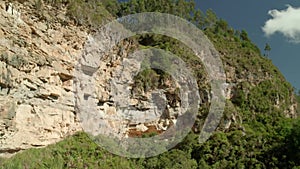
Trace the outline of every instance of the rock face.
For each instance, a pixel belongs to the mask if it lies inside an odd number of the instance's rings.
[[[4,2],[0,2],[0,103],[0,155],[4,156],[25,149],[43,146],[54,143],[69,135],[81,130],[80,124],[76,116],[74,108],[73,71],[74,63],[87,36],[87,33],[74,26],[68,26],[64,27],[59,24],[52,24],[51,28],[37,18],[27,10],[30,6],[20,6],[16,3],[7,7]]]
[[[101,118],[104,118],[103,124],[109,126],[109,130],[98,132],[120,133],[124,137],[141,135],[148,132],[155,132],[159,133],[177,122],[175,118],[180,113],[178,109],[179,105],[168,106],[168,100],[172,99],[171,95],[166,98],[164,92],[172,94],[177,86],[169,87],[169,92],[161,90],[153,91],[123,101],[135,108],[127,114],[116,109],[116,104],[124,102],[117,97],[112,97],[115,91],[131,91],[122,89],[124,83],[133,84],[131,76],[133,67],[140,66],[130,60],[122,59],[127,57],[129,51],[136,47],[133,42],[123,42],[122,48],[116,47],[112,49],[108,55],[103,54],[100,64],[93,65],[88,55],[81,54],[85,43],[94,40],[83,27],[72,26],[72,21],[65,25],[54,22],[48,23],[37,18],[35,13],[31,12],[33,7],[31,3],[24,5],[16,3],[10,4],[8,11],[5,2],[0,2],[0,88],[0,156],[8,156],[23,150],[34,147],[42,147],[56,142],[82,129],[83,124],[87,132],[95,132],[99,126],[97,121],[81,121],[83,117],[93,111],[102,114]],[[160,118],[161,114],[157,113],[157,104],[153,102],[153,97],[167,104],[162,106],[169,111],[164,118]],[[82,88],[85,82],[89,81],[95,72],[93,91],[89,94],[89,87]],[[81,63],[82,76],[76,77],[75,66],[81,65],[77,62]],[[130,123],[131,112],[139,113],[134,123]],[[78,104],[97,105],[93,107],[86,106],[83,110]],[[112,37],[105,37],[102,41],[110,43]],[[120,121],[116,119],[112,120],[116,115],[125,120]],[[127,64],[124,71],[121,62]],[[144,119],[152,115],[153,119]],[[15,14],[12,10],[18,11],[18,15]],[[75,84],[75,79],[81,82]],[[67,22],[67,18],[61,19]],[[50,7],[45,6],[50,11]],[[63,14],[64,10],[59,12]]]
[[[186,110],[181,109],[180,103],[187,103],[188,98],[182,99],[180,101],[176,100],[176,89],[182,87],[174,82],[166,81],[164,85],[169,86],[164,89],[158,89],[146,91],[135,91],[135,82],[134,77],[136,77],[140,69],[141,65],[137,58],[143,58],[140,53],[134,53],[132,57],[128,51],[132,50],[138,46],[134,41],[121,41],[121,48],[115,47],[110,50],[106,50],[106,46],[113,38],[106,34],[88,38],[83,53],[76,68],[76,81],[75,85],[76,91],[76,102],[75,107],[78,111],[84,130],[95,136],[99,134],[104,134],[114,136],[120,139],[138,135],[131,132],[140,132],[140,136],[148,131],[159,133],[172,125],[169,121],[183,114]],[[197,86],[196,80],[192,83]],[[104,50],[110,54],[105,54]],[[181,85],[188,82],[182,82]]]

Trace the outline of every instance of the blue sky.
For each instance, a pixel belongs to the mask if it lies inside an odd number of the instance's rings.
[[[217,14],[217,16],[227,21],[229,25],[238,30],[245,29],[253,42],[259,47],[260,47],[262,52],[265,45],[265,43],[269,43],[272,49],[270,53],[270,58],[273,62],[280,70],[286,78],[295,88],[300,89],[300,55],[300,43],[293,43],[289,38],[278,32],[267,37],[263,31],[262,28],[267,20],[273,19],[273,17],[267,13],[271,10],[276,9],[280,12],[284,11],[289,7],[285,6],[288,4],[295,8],[300,7],[300,0],[272,0],[268,1],[254,0],[249,1],[235,0],[196,0],[197,5],[203,12],[210,8]],[[288,21],[289,17],[293,17],[294,14],[285,16],[283,13],[282,20],[284,21]],[[282,27],[276,29],[279,31],[285,27],[289,26],[288,22],[285,22],[285,24],[278,25]],[[299,24],[298,29],[299,31],[297,36],[300,36],[300,20],[296,20]],[[298,11],[298,18],[300,18],[300,14]]]

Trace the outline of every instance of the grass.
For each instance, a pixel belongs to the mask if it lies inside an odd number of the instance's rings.
[[[69,137],[62,141],[44,148],[36,149],[29,149],[17,154],[11,158],[7,159],[0,159],[1,168],[18,169],[24,169],[28,168],[33,169],[42,169],[51,168],[55,169],[68,168],[97,168],[108,169],[114,168],[119,169],[126,168],[141,168],[138,164],[125,158],[114,155],[103,149],[96,144],[84,133],[81,132]]]

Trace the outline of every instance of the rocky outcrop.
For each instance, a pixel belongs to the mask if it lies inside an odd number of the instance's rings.
[[[64,27],[57,23],[52,24],[50,29],[47,24],[40,20],[28,10],[25,10],[31,6],[21,6],[17,2],[6,7],[4,2],[0,2],[0,103],[0,155],[4,156],[25,149],[33,147],[39,147],[54,143],[69,135],[81,130],[80,123],[76,116],[74,108],[73,73],[74,63],[82,47],[87,36],[86,32],[81,30],[77,27],[70,25]]]
[[[32,11],[33,5],[29,1],[25,6],[17,3],[10,4],[10,11],[5,4],[1,1],[0,16],[0,98],[0,156],[8,156],[25,149],[36,147],[42,147],[56,142],[84,128],[88,132],[95,132],[99,127],[99,119],[103,119],[102,123],[110,128],[99,133],[119,133],[124,137],[141,135],[148,132],[155,132],[159,133],[176,123],[176,116],[180,113],[178,104],[168,105],[169,100],[173,98],[172,93],[177,86],[169,87],[169,91],[162,90],[150,91],[127,100],[119,100],[123,97],[114,97],[123,93],[113,93],[130,91],[122,89],[124,83],[133,84],[132,76],[134,71],[134,67],[138,68],[138,64],[127,58],[129,51],[137,47],[133,41],[122,42],[122,48],[116,47],[111,50],[109,55],[101,54],[101,61],[95,68],[90,58],[80,57],[90,55],[82,55],[82,50],[86,42],[93,41],[93,37],[83,28],[75,26],[70,22],[66,24],[68,20],[61,16],[61,20],[65,20],[64,24],[42,20]],[[166,103],[162,106],[168,110],[168,114],[160,119],[161,114],[156,110],[161,108],[153,100],[158,99]],[[127,114],[115,107],[124,101],[134,109]],[[83,118],[86,114],[91,115],[92,110],[103,116],[87,122]],[[94,80],[94,91],[88,93],[89,87],[81,88],[87,81]],[[78,76],[74,70],[77,65],[81,65],[82,76]],[[93,103],[94,107],[86,107],[82,109],[79,105]],[[107,36],[100,40],[110,43],[111,37]],[[131,119],[134,113],[138,113],[137,119]],[[145,119],[149,114],[153,115],[152,119]],[[12,10],[18,11],[18,15],[13,14]],[[123,121],[117,121],[116,116],[120,117]],[[50,7],[44,6],[45,10],[51,10]],[[96,76],[93,80],[90,75]],[[64,13],[63,9],[58,13]],[[167,91],[168,97],[164,96]],[[125,66],[120,64],[130,64]]]

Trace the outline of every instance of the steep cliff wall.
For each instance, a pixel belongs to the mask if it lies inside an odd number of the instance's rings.
[[[14,3],[11,10],[7,10],[8,6],[3,2],[0,3],[0,71],[0,108],[1,112],[0,129],[0,150],[1,154],[17,152],[24,149],[43,146],[54,143],[68,135],[72,134],[77,131],[81,130],[79,123],[74,111],[73,76],[72,72],[74,67],[74,63],[79,55],[87,37],[87,33],[78,27],[70,25],[63,26],[59,23],[48,23],[41,19],[34,13],[33,4],[23,5],[18,3]],[[64,17],[64,11],[58,11],[59,16]]]

